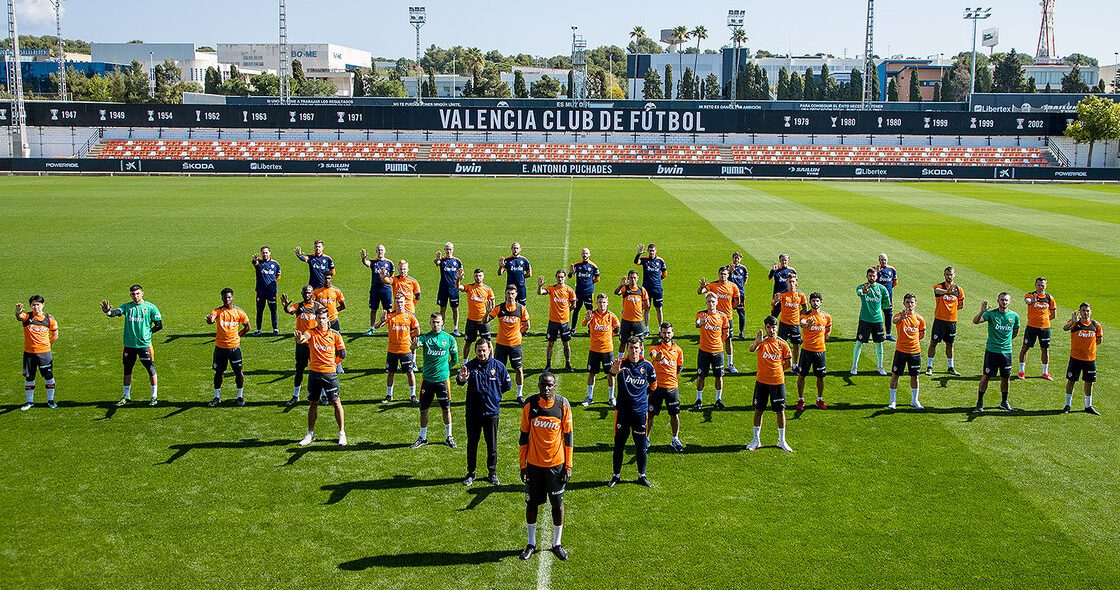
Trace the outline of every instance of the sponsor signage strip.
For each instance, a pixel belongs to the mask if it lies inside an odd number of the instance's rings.
[[[585,163],[555,162],[339,161],[210,161],[99,159],[10,159],[0,159],[0,172],[73,172],[137,174],[160,173],[273,174],[337,174],[474,176],[479,175],[524,176],[598,176],[766,178],[898,179],[986,180],[1041,180],[1120,181],[1120,169],[1110,168],[901,166],[789,165],[743,163],[731,164]]]

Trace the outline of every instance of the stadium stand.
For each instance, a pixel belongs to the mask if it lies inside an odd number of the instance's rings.
[[[533,143],[514,143],[307,141],[129,139],[125,140],[105,140],[92,148],[88,155],[97,158],[132,158],[178,160],[382,160],[590,162],[745,163],[820,165],[830,164],[851,165],[1024,166],[1041,167],[1058,165],[1049,149],[1038,147],[989,146],[968,146],[770,145],[689,145]]]

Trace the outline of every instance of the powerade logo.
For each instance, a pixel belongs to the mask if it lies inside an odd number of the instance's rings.
[[[855,170],[855,176],[888,176],[888,171],[884,168],[871,168],[857,167]]]
[[[721,175],[753,175],[753,167],[741,166],[722,166],[720,170]]]
[[[456,163],[454,171],[456,173],[482,173],[482,167],[477,164],[460,164]]]
[[[1088,177],[1088,173],[1085,171],[1055,171],[1055,177]]]
[[[943,168],[935,169],[923,168],[921,172],[921,176],[935,176],[950,177],[954,176],[953,170]]]
[[[187,171],[194,171],[215,170],[215,166],[211,163],[205,162],[184,162],[182,165],[182,170]]]
[[[79,169],[80,167],[77,162],[46,162],[45,167],[49,169]]]
[[[675,165],[669,166],[658,165],[657,167],[656,174],[661,175],[682,175],[684,171],[683,167]]]

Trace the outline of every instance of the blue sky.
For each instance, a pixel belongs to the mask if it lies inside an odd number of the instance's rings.
[[[725,23],[726,11],[732,7],[747,10],[748,47],[795,54],[823,52],[854,57],[862,52],[865,0],[790,0],[783,2],[744,0],[657,2],[569,0],[561,3],[497,1],[492,2],[341,0],[288,0],[289,38],[291,42],[331,42],[367,50],[381,56],[405,56],[414,54],[414,31],[406,21],[409,4],[425,4],[429,21],[423,30],[423,45],[460,45],[549,56],[570,52],[570,26],[577,25],[591,47],[608,44],[626,45],[631,27],[641,24],[654,39],[660,29],[680,25],[708,27],[710,37],[701,47],[719,47],[729,36]],[[192,41],[201,45],[222,42],[271,42],[276,40],[277,4],[274,0],[194,0],[183,2],[160,0],[65,0],[64,36],[107,42],[140,39],[148,41]],[[883,57],[895,54],[918,57],[952,54],[971,47],[971,26],[961,19],[964,3],[935,1],[879,0],[876,6],[876,52]],[[1056,44],[1059,55],[1081,52],[1098,58],[1103,66],[1112,63],[1120,45],[1118,0],[1060,0],[1056,17]],[[992,0],[981,5],[993,7],[993,16],[980,27],[1000,27],[1000,52],[1013,48],[1034,54],[1041,15],[1037,0]],[[17,0],[21,34],[54,34],[53,13],[47,0]]]

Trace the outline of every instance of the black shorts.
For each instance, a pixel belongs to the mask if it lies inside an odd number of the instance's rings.
[[[466,323],[466,334],[465,336],[467,341],[474,341],[483,338],[490,339],[490,333],[489,324],[484,322],[478,322],[468,319]]]
[[[647,412],[636,412],[619,407],[615,413],[615,429],[616,433],[621,428],[628,428],[633,434],[646,434]]]
[[[800,330],[798,326],[791,325],[779,322],[777,337],[787,341],[788,343],[800,345],[802,341]]]
[[[450,407],[450,400],[448,384],[447,381],[431,383],[433,382],[422,381],[421,383],[419,400],[420,410],[425,411],[429,409],[432,404],[433,400],[438,400],[440,407],[445,410]]]
[[[25,381],[34,381],[37,370],[44,380],[49,380],[53,378],[53,356],[52,352],[38,353],[33,353],[23,352],[23,372]]]
[[[893,357],[891,373],[897,376],[902,374],[908,370],[909,376],[916,376],[920,373],[921,357],[920,352],[911,354],[900,352],[896,350]]]
[[[125,375],[131,375],[134,365],[138,359],[151,375],[155,375],[155,367],[151,347],[143,348],[133,348],[125,347],[123,350],[123,363]]]
[[[621,320],[619,335],[622,347],[625,348],[626,344],[630,337],[635,336],[643,340],[646,335],[646,330],[644,324],[640,321],[633,321]]]
[[[582,307],[588,311],[592,311],[594,308],[594,299],[595,295],[596,294],[592,293],[584,297],[577,294],[576,308]]]
[[[521,345],[513,346],[498,344],[495,347],[495,358],[504,364],[509,368],[516,369],[522,368],[522,363],[523,355]]]
[[[309,344],[304,344],[296,343],[295,354],[296,370],[299,371],[306,369],[309,364],[310,356],[310,351]]]
[[[336,319],[329,321],[329,328],[337,332],[341,333],[341,330],[339,321],[336,317]]]
[[[386,370],[392,372],[414,372],[415,368],[415,358],[414,353],[397,353],[387,352]]]
[[[526,472],[525,493],[526,503],[532,506],[537,506],[549,500],[555,506],[562,505],[565,486],[563,479],[567,468],[563,464],[553,467],[540,467],[527,463]]]
[[[236,372],[242,371],[242,352],[240,347],[232,348],[227,348],[215,347],[213,355],[212,368],[218,372],[225,372],[227,365]]]
[[[1051,328],[1038,328],[1027,326],[1024,333],[1023,345],[1026,349],[1034,346],[1036,339],[1041,349],[1049,349],[1051,337]]]
[[[569,342],[572,338],[572,330],[569,322],[557,322],[549,321],[546,334],[546,341],[553,342],[559,339],[564,342]]]
[[[680,414],[680,401],[678,388],[659,388],[651,390],[650,401],[650,413],[656,415],[660,413],[662,404],[666,405],[668,415],[673,416]]]
[[[1067,366],[1067,379],[1071,381],[1077,381],[1079,377],[1084,381],[1088,383],[1092,383],[1096,381],[1096,366],[1095,361],[1087,361],[1076,359],[1071,357]]]
[[[957,322],[951,322],[938,319],[934,319],[933,326],[931,332],[931,342],[935,343],[943,341],[948,344],[954,343],[957,327]]]
[[[270,293],[266,293],[256,292],[256,301],[264,301],[270,303],[277,303],[277,294],[274,292]]]
[[[371,310],[377,310],[379,306],[383,310],[391,310],[392,306],[392,294],[391,290],[380,290],[376,291],[371,291],[369,297],[369,306]]]
[[[872,340],[877,343],[882,343],[885,339],[885,330],[882,322],[867,322],[859,319],[857,330],[856,341],[862,343],[866,343]]]
[[[437,306],[444,307],[448,305],[453,308],[459,308],[459,290],[453,286],[447,286],[441,282],[437,294]]]
[[[614,351],[602,352],[589,351],[587,365],[587,369],[590,374],[597,374],[601,371],[606,372],[612,364],[614,359]]]
[[[664,298],[663,291],[651,289],[646,286],[647,293],[649,297],[650,303],[653,308],[659,309],[663,307],[663,302]]]
[[[337,373],[321,373],[312,371],[309,375],[308,380],[308,400],[313,404],[319,403],[321,398],[324,394],[329,402],[339,399],[339,386]]]
[[[1010,353],[996,353],[985,350],[984,354],[983,371],[983,375],[991,377],[998,373],[1002,377],[1010,377],[1012,366],[1012,358]]]
[[[798,374],[803,377],[813,374],[818,377],[824,377],[827,371],[826,364],[826,351],[814,352],[803,349],[799,353],[798,368]]]
[[[754,391],[753,402],[755,410],[765,410],[768,405],[776,412],[785,410],[785,388],[784,384],[772,385],[766,384],[756,381]]]
[[[714,353],[698,350],[696,374],[700,377],[705,377],[710,373],[715,377],[722,377],[724,372],[723,359],[723,353]]]

